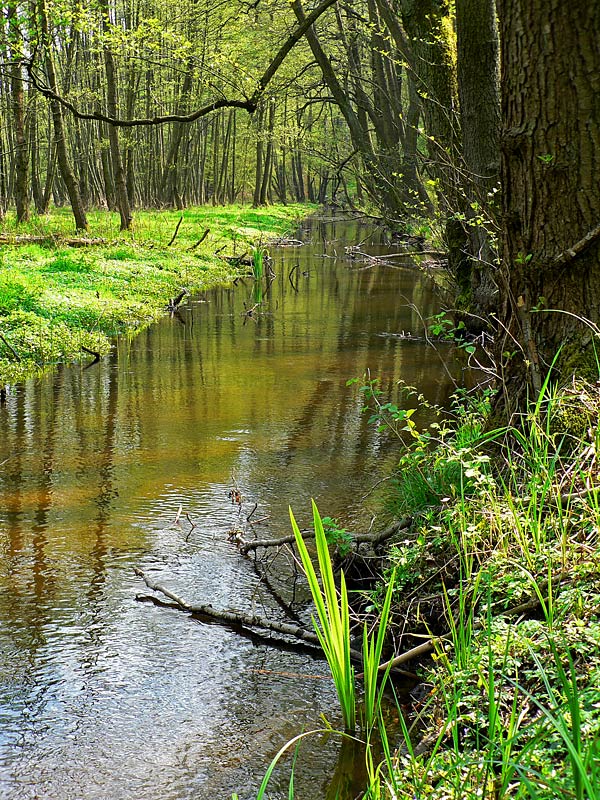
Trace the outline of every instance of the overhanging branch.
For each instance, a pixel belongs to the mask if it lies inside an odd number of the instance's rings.
[[[102,112],[85,112],[78,109],[76,105],[59,94],[39,79],[34,70],[34,56],[26,65],[29,79],[38,91],[49,99],[58,102],[72,113],[77,119],[102,121],[113,126],[126,128],[164,124],[171,122],[190,123],[221,108],[240,108],[253,113],[277,71],[289,53],[324,12],[338,0],[323,0],[295,29],[288,37],[266,69],[258,81],[257,87],[251,96],[243,99],[220,98],[197,109],[189,114],[175,114],[133,119],[123,119],[112,117]]]

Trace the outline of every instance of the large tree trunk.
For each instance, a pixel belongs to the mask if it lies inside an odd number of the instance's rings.
[[[555,369],[563,378],[588,371],[598,377],[594,354],[600,317],[600,193],[597,188],[600,160],[600,15],[596,4],[584,0],[498,0],[502,48],[502,147],[501,170],[503,189],[503,304],[497,350],[505,385],[504,401],[509,410],[525,406],[525,384],[536,392],[560,347]]]

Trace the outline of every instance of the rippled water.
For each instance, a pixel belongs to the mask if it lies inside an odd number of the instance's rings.
[[[243,313],[254,304],[252,281],[211,292],[132,340],[119,340],[111,357],[88,369],[62,368],[44,379],[13,389],[0,412],[0,797],[16,800],[151,800],[216,800],[238,792],[242,800],[253,798],[269,761],[283,743],[302,730],[319,726],[323,710],[336,723],[335,694],[322,662],[304,654],[283,651],[219,625],[197,621],[180,612],[136,600],[149,592],[132,570],[137,566],[188,600],[283,618],[283,612],[258,576],[252,560],[242,558],[227,536],[234,527],[261,537],[289,534],[287,507],[292,504],[302,525],[308,522],[311,496],[322,510],[353,530],[367,527],[376,502],[364,496],[394,459],[392,448],[361,415],[361,398],[345,381],[370,369],[392,391],[398,378],[417,386],[432,402],[444,401],[449,387],[439,352],[393,334],[422,331],[421,318],[437,308],[429,282],[414,267],[368,267],[345,256],[343,248],[367,235],[356,222],[310,222],[302,235],[313,244],[274,252],[275,281],[252,319]],[[340,742],[317,736],[302,748],[297,764],[297,798],[331,797]],[[290,561],[285,554],[270,565],[270,579],[290,599]],[[227,497],[234,487],[244,494],[242,510]],[[254,519],[267,517],[252,530],[244,520],[257,502]],[[380,252],[377,235],[362,248]],[[283,771],[274,785],[286,785]],[[347,769],[339,761],[336,778]]]

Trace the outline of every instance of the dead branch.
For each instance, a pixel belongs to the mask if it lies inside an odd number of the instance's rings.
[[[184,218],[182,214],[177,224],[174,232],[172,237],[167,246],[168,247],[170,247],[174,242],[177,236],[180,226],[182,223]]]
[[[0,333],[0,339],[12,353],[15,359],[20,363],[21,359],[17,351],[16,350],[9,341],[5,338],[3,334]]]
[[[260,628],[289,636],[320,647],[319,639],[316,634],[299,625],[282,622],[274,622],[265,618],[237,611],[225,610],[218,610],[210,605],[199,605],[188,602],[161,584],[154,581],[145,574],[138,568],[134,567],[135,574],[143,580],[148,588],[167,597],[180,609],[189,613],[201,615],[225,624],[240,625],[252,628]],[[354,654],[360,661],[362,658],[361,654],[355,651]]]
[[[259,628],[281,634],[315,646],[322,652],[322,648],[317,635],[299,625],[282,622],[274,622],[265,618],[237,611],[225,610],[218,610],[209,605],[198,605],[190,603],[162,585],[154,581],[138,568],[134,566],[134,573],[142,579],[148,588],[163,595],[172,601],[177,609],[196,615],[204,616],[216,621],[227,625],[242,626],[248,628]],[[357,650],[350,648],[350,658],[355,663],[362,664],[362,653]],[[413,679],[417,677],[412,673],[396,670],[394,664],[392,668],[396,674]]]
[[[89,366],[99,362],[101,358],[100,352],[96,351],[85,346],[81,344],[81,349],[85,352],[94,357],[94,361],[90,362]]]
[[[352,541],[356,544],[370,543],[375,547],[390,538],[399,531],[406,529],[412,524],[412,517],[406,517],[389,526],[389,527],[378,533],[372,534],[353,534]],[[274,539],[258,539],[251,541],[245,540],[239,531],[233,539],[238,543],[241,555],[247,555],[250,551],[254,551],[259,548],[279,547],[286,544],[292,544],[296,541],[293,534]],[[304,538],[309,539],[314,538],[314,532],[307,530],[302,532]]]
[[[537,593],[527,601],[509,609],[498,612],[494,617],[503,616],[519,616],[526,612],[538,608],[543,602],[547,602],[548,598],[544,597],[550,586],[557,586],[566,580],[567,574],[561,571],[549,581],[544,579],[539,585],[539,594]],[[442,642],[445,637],[432,637],[432,638],[380,665],[379,671],[384,671],[388,668],[395,668],[415,658],[419,658],[429,653]],[[473,626],[475,630],[483,628],[480,621]]]
[[[190,252],[196,249],[206,238],[210,232],[210,228],[207,228],[204,232],[199,240],[193,245],[189,248],[188,247],[188,252]]]
[[[168,309],[172,312],[176,311],[184,298],[190,294],[190,293],[184,286],[181,290],[176,297],[171,299],[168,305]]]

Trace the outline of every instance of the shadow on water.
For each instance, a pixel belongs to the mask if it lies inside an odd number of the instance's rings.
[[[438,310],[431,286],[415,268],[368,267],[345,257],[345,246],[366,238],[368,231],[355,221],[305,224],[306,246],[274,251],[275,278],[257,301],[252,279],[196,297],[174,315],[131,340],[120,339],[110,357],[88,369],[66,368],[12,391],[0,409],[0,793],[11,800],[143,800],[159,793],[167,800],[253,797],[270,760],[287,739],[316,726],[323,711],[338,725],[335,695],[324,664],[307,654],[279,650],[225,628],[134,600],[143,589],[132,568],[140,567],[192,601],[282,618],[293,594],[289,553],[266,565],[273,591],[261,580],[252,559],[242,559],[227,535],[243,518],[227,496],[235,485],[244,495],[243,511],[258,503],[257,537],[289,534],[287,507],[292,505],[301,525],[308,524],[312,496],[324,514],[338,518],[349,530],[367,527],[376,508],[369,491],[397,459],[394,445],[366,423],[356,389],[345,382],[369,369],[393,397],[399,379],[418,387],[432,403],[444,403],[451,389],[443,354],[397,333],[422,333],[422,318]],[[337,791],[351,777],[345,748],[332,738],[304,743],[297,764],[297,798],[353,797],[357,785]],[[272,797],[286,796],[285,769],[276,778]],[[371,237],[360,248],[381,252],[381,243]],[[282,604],[274,594],[286,588]],[[181,505],[181,525],[173,523]]]

